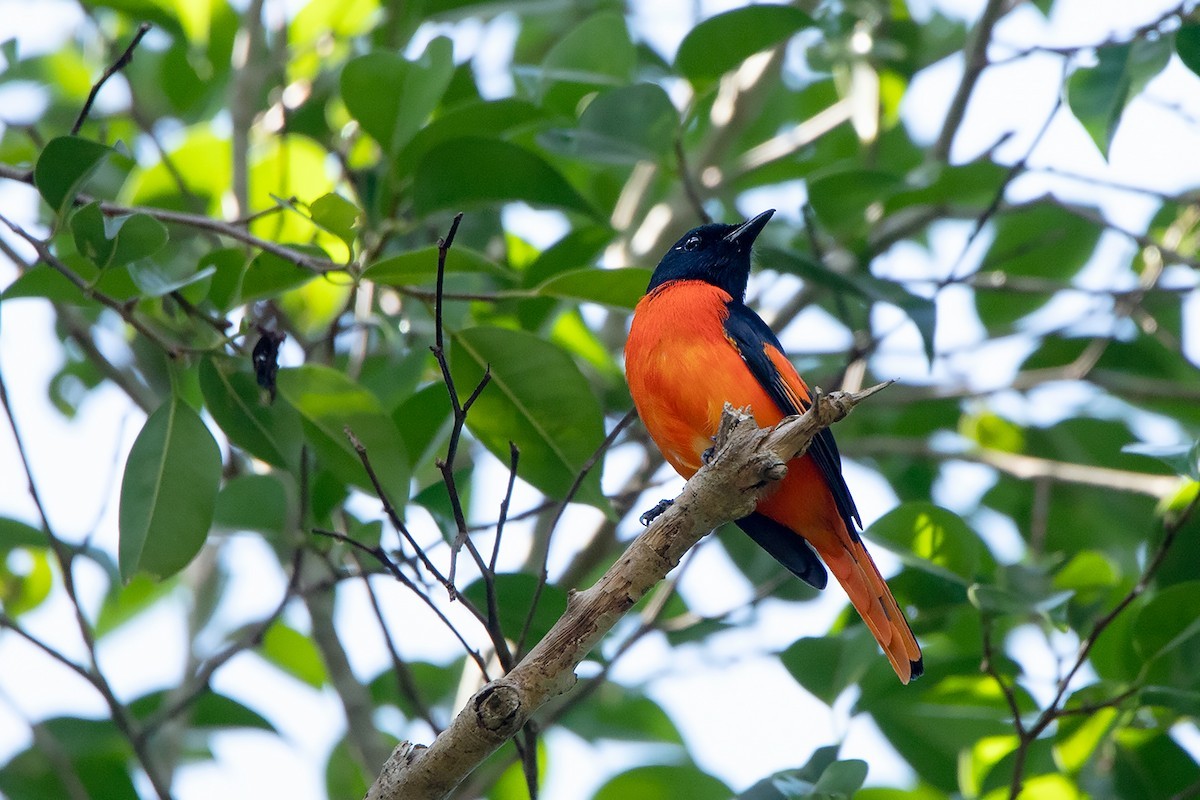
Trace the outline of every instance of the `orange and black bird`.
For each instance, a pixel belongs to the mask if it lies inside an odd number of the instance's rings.
[[[626,347],[626,370],[631,393],[643,423],[669,463],[685,478],[690,478],[699,468],[716,432],[725,402],[737,407],[750,406],[759,426],[776,425],[784,416],[802,413],[811,404],[809,391],[769,326],[743,302],[751,267],[751,246],[775,211],[768,210],[741,224],[708,224],[689,231],[665,254],[653,274],[645,296],[637,305]],[[923,674],[922,653],[909,625],[857,532],[862,523],[841,471],[841,459],[831,432],[823,429],[805,454],[789,463],[787,474],[775,491],[760,502],[755,512],[735,523],[780,563],[810,585],[822,590],[827,582],[826,565],[839,581],[904,683]]]

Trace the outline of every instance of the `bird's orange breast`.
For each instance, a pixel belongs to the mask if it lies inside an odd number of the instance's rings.
[[[730,295],[717,287],[702,281],[678,281],[661,286],[642,299],[636,309],[626,347],[626,372],[632,398],[648,431],[669,462],[685,479],[695,473],[702,463],[701,454],[711,446],[725,401],[737,407],[751,406],[759,426],[772,425],[782,419],[782,413],[750,373],[733,343],[727,338],[724,327]]]

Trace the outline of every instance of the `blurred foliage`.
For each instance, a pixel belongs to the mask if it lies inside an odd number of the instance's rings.
[[[703,217],[733,221],[775,203],[780,211],[762,238],[751,299],[767,303],[776,330],[824,330],[792,354],[814,386],[895,377],[896,353],[922,364],[836,429],[844,453],[888,484],[901,503],[865,533],[901,561],[892,585],[926,650],[926,677],[901,687],[856,615],[844,614],[825,636],[799,638],[776,655],[799,686],[840,713],[869,716],[914,775],[908,787],[862,789],[869,765],[839,756],[835,735],[806,762],[745,787],[741,798],[1173,798],[1200,792],[1194,741],[1200,709],[1200,586],[1193,566],[1200,530],[1194,516],[1200,371],[1184,355],[1184,305],[1193,294],[1199,214],[1191,196],[1158,197],[1159,211],[1124,251],[1100,246],[1114,228],[1098,207],[1050,192],[1015,201],[1008,189],[1031,169],[999,147],[962,161],[913,136],[902,120],[909,89],[926,68],[975,43],[967,22],[897,0],[755,5],[680,23],[678,50],[665,53],[619,2],[308,0],[262,16],[262,2],[83,0],[86,19],[55,51],[27,54],[5,42],[0,86],[34,87],[45,103],[31,122],[2,128],[2,178],[36,188],[45,246],[2,291],[0,303],[42,302],[55,311],[63,356],[46,401],[67,418],[103,386],[120,390],[147,415],[120,478],[120,552],[65,544],[36,522],[0,519],[2,636],[40,635],[35,614],[77,562],[94,563],[108,587],[79,618],[98,639],[161,604],[186,600],[190,661],[179,687],[112,704],[103,719],[57,717],[30,722],[30,745],[0,769],[0,792],[15,798],[148,796],[148,768],[168,785],[179,768],[212,759],[210,735],[243,727],[286,739],[254,708],[208,687],[231,654],[245,651],[312,691],[338,693],[350,726],[325,769],[330,797],[362,794],[397,736],[424,739],[450,719],[461,678],[479,675],[474,655],[442,663],[403,659],[403,628],[392,666],[363,685],[350,673],[333,614],[333,597],[364,571],[393,581],[370,551],[385,552],[432,608],[452,608],[378,505],[389,503],[441,568],[471,494],[492,498],[516,444],[518,477],[547,501],[508,525],[499,575],[462,556],[459,589],[517,647],[532,647],[579,588],[612,562],[653,494],[661,459],[635,422],[582,478],[604,437],[631,408],[619,362],[628,319],[662,250]],[[727,568],[761,590],[737,614],[705,619],[666,586],[593,655],[602,671],[546,710],[542,721],[584,740],[634,743],[637,757],[592,789],[597,800],[728,797],[737,792],[693,761],[681,725],[640,686],[604,682],[607,667],[646,635],[678,655],[709,647],[732,625],[754,617],[764,596],[800,608],[814,596],[733,530],[717,540]],[[1087,52],[1062,52],[1064,105],[1106,158],[1128,107],[1170,63],[1200,71],[1200,27],[1184,6]],[[293,579],[283,603],[262,622],[228,629],[217,614],[233,579],[219,558],[234,532],[259,538]],[[567,568],[539,581],[562,499],[599,508]],[[510,747],[484,763],[460,796],[527,797],[527,780]],[[129,96],[93,107],[78,133],[70,130],[91,88],[144,20],[154,28],[116,78]],[[444,310],[435,310],[438,247],[456,211],[467,212],[444,264]],[[286,334],[281,364],[251,359],[265,331]],[[549,738],[532,749],[539,771],[572,768]],[[988,476],[975,495],[952,490],[967,463]],[[970,238],[955,262],[936,243],[946,229]],[[1026,348],[1015,371],[990,360],[1012,340]],[[489,646],[473,620],[454,619],[465,645]],[[1149,427],[1178,437],[1172,446],[1139,444]],[[9,492],[20,492],[16,462],[4,466]],[[1105,258],[1105,281],[1080,277]],[[1059,653],[1058,675],[1046,679],[1048,651]],[[1052,0],[1013,13],[1053,14]],[[446,363],[429,351],[444,331]],[[372,480],[347,429],[370,456]],[[28,244],[0,227],[16,254]]]

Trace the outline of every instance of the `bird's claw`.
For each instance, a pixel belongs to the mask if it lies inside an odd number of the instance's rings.
[[[670,499],[662,499],[653,507],[640,515],[639,520],[644,526],[649,526],[649,524],[667,510],[675,502]]]
[[[711,464],[715,457],[717,448],[714,443],[714,445],[706,449],[701,455],[702,463],[707,466],[707,465]]]

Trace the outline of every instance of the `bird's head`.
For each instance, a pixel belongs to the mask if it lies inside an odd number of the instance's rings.
[[[723,289],[737,301],[744,298],[751,266],[750,261],[751,246],[775,212],[771,208],[741,224],[710,224],[692,229],[677,241],[663,257],[654,272],[647,291],[652,291],[660,285],[677,280],[702,280]]]

